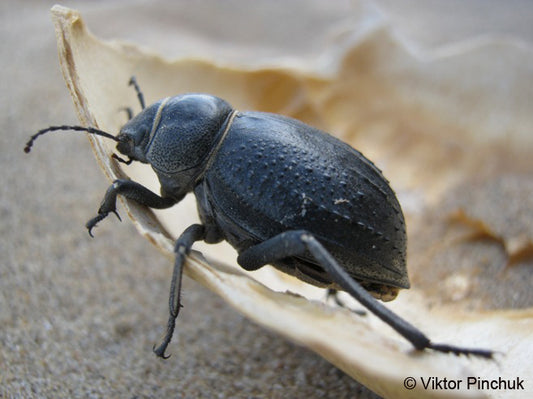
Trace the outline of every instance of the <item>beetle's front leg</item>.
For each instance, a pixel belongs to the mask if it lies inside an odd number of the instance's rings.
[[[379,302],[344,270],[323,245],[308,232],[303,230],[294,230],[285,232],[273,237],[242,252],[238,258],[238,263],[247,270],[255,270],[268,263],[272,263],[287,257],[303,255],[307,251],[312,255],[320,266],[328,273],[332,280],[368,309],[394,329],[414,346],[417,350],[429,349],[459,355],[473,355],[492,359],[493,352],[488,350],[463,348],[444,344],[434,344],[417,328],[401,318]]]
[[[138,183],[127,179],[116,179],[108,189],[98,211],[98,215],[87,222],[86,225],[90,236],[93,237],[92,233],[92,229],[111,212],[121,219],[116,210],[116,203],[117,195],[121,195],[140,204],[151,208],[162,209],[168,208],[174,205],[178,200],[168,197],[162,197],[154,193],[145,187]]]

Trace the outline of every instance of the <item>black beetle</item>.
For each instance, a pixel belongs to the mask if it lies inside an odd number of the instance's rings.
[[[165,351],[172,337],[180,306],[181,278],[185,259],[195,241],[214,243],[226,240],[239,252],[238,262],[245,270],[255,270],[268,263],[315,286],[344,290],[393,328],[419,350],[425,349],[490,358],[494,355],[491,350],[473,349],[433,343],[421,332],[377,301],[374,297],[387,301],[395,298],[400,288],[410,288],[406,267],[406,232],[403,214],[393,191],[379,169],[359,152],[328,134],[294,119],[275,114],[259,112],[239,112],[219,97],[203,94],[187,94],[163,99],[146,108],[137,82],[132,78],[129,83],[134,86],[143,110],[136,116],[128,109],[130,118],[116,137],[99,129],[76,126],[54,126],[40,131],[28,141],[24,152],[29,152],[34,140],[40,135],[57,130],[75,130],[103,136],[119,142],[115,148],[129,160],[113,155],[114,159],[128,164],[134,161],[150,164],[156,173],[161,184],[160,197],[135,181],[122,179],[114,181],[107,191],[98,212],[86,225],[91,236],[93,227],[111,212],[116,213],[116,199],[118,194],[152,208],[162,209],[176,205],[188,192],[195,192],[201,224],[193,224],[182,233],[175,243],[175,262],[169,298],[170,312],[165,339],[153,352],[166,359]]]

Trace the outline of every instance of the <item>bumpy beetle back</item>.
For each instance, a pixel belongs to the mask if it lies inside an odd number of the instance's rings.
[[[403,214],[394,193],[378,168],[350,146],[324,132],[310,127],[296,120],[272,114],[245,111],[237,116],[213,165],[206,176],[205,188],[214,208],[211,212],[225,233],[225,238],[239,251],[288,230],[304,229],[321,241],[352,277],[361,281],[403,288],[409,288],[406,266],[406,234]],[[315,260],[310,256],[286,260],[274,266],[303,280],[318,285],[327,285],[331,283],[327,275],[321,271]]]

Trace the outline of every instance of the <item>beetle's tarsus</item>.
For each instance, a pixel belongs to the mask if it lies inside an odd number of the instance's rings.
[[[122,220],[116,209],[116,199],[119,194],[140,204],[153,208],[162,209],[167,208],[176,203],[176,200],[171,198],[163,198],[150,191],[138,183],[127,180],[118,179],[114,181],[112,185],[107,190],[98,212],[98,215],[86,223],[86,227],[89,231],[89,235],[93,238],[92,230],[100,221],[107,217],[109,213],[114,213],[121,222]]]
[[[171,356],[169,355],[165,355],[165,352],[172,338],[175,328],[175,323],[177,315],[171,314],[168,321],[167,330],[164,338],[161,344],[157,348],[154,344],[153,348],[153,352],[159,357],[166,360]]]
[[[156,355],[164,360],[166,360],[171,357],[171,354],[167,355],[165,355],[166,348],[168,344],[169,343],[164,342],[158,347],[154,344],[152,349],[153,351]]]
[[[427,348],[440,352],[453,354],[457,356],[465,355],[466,356],[475,356],[484,358],[489,359],[493,359],[494,353],[493,351],[481,349],[476,349],[462,348],[450,345],[444,344],[437,344],[429,343]]]
[[[102,220],[106,217],[107,217],[108,213],[107,212],[105,213],[100,213],[95,217],[89,220],[85,225],[88,230],[88,234],[93,238],[94,238],[94,235],[92,233],[92,229]]]

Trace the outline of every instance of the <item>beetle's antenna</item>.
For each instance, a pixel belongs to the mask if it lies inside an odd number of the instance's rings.
[[[115,141],[120,142],[118,138],[104,131],[95,128],[89,127],[76,126],[66,125],[60,126],[52,126],[41,130],[34,134],[26,144],[24,150],[25,154],[30,152],[34,141],[40,136],[51,131],[66,130],[82,131],[101,136],[111,139]]]
[[[135,76],[133,76],[130,78],[129,85],[132,86],[133,86],[136,92],[142,109],[145,109],[145,105],[144,98],[143,94],[136,80]]]

